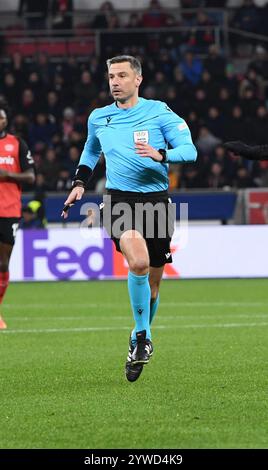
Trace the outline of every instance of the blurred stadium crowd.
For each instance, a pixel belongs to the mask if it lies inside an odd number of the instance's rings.
[[[77,166],[87,133],[86,125],[88,114],[95,108],[111,103],[107,83],[105,58],[124,53],[138,56],[142,62],[144,79],[140,94],[146,98],[163,100],[178,114],[186,119],[199,152],[198,163],[193,165],[170,165],[170,190],[189,188],[238,188],[268,186],[268,162],[249,162],[227,156],[221,144],[226,140],[245,140],[249,143],[267,143],[268,121],[268,59],[265,44],[256,45],[244,71],[237,69],[233,57],[218,48],[213,35],[206,27],[223,21],[218,9],[216,17],[201,8],[197,13],[187,13],[187,8],[200,7],[200,2],[185,0],[180,3],[186,10],[182,18],[183,26],[190,26],[176,40],[176,33],[161,35],[131,34],[131,28],[144,28],[175,27],[178,23],[156,0],[152,0],[147,11],[142,14],[131,13],[126,25],[130,34],[122,36],[112,32],[122,25],[119,14],[115,10],[111,2],[106,1],[87,27],[107,29],[109,33],[102,44],[101,54],[84,57],[70,56],[52,57],[45,52],[39,52],[34,56],[26,58],[16,51],[11,57],[7,57],[3,43],[0,66],[1,79],[0,88],[0,103],[7,102],[10,110],[10,130],[24,138],[32,150],[37,172],[37,188],[41,191],[65,191],[70,189],[72,177]],[[260,9],[252,0],[245,0],[241,6],[233,11],[232,23],[242,30],[267,35],[268,7],[264,5]],[[102,192],[105,184],[105,161],[101,158],[90,184],[91,191]],[[227,1],[202,1],[202,7],[225,7]],[[71,12],[73,2],[66,2],[67,11]],[[68,22],[61,29],[72,28],[72,22]],[[55,22],[54,29],[58,31],[60,22]],[[21,2],[20,9],[21,14],[25,2]],[[235,38],[231,45],[235,48],[237,43]],[[242,44],[246,45],[248,40],[242,39]],[[38,1],[39,6],[48,3]],[[194,28],[202,25],[202,30]]]

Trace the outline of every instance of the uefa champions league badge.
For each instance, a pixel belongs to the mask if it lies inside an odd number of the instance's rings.
[[[141,131],[134,131],[134,142],[137,143],[143,143],[148,144],[149,140],[149,134],[148,130],[143,130]]]

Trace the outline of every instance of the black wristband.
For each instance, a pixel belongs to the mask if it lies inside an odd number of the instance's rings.
[[[86,187],[91,176],[93,172],[92,171],[87,165],[79,165],[77,168],[74,178],[73,177],[72,187],[80,186],[85,188]]]
[[[161,162],[159,163],[163,163],[167,162],[167,153],[165,149],[158,149],[158,151],[162,156],[163,158]]]

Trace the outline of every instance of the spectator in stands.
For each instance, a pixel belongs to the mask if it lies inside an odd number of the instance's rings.
[[[195,111],[192,111],[188,114],[187,121],[189,123],[189,127],[190,127],[193,140],[194,141],[196,141],[198,136],[199,126],[199,122],[197,114]],[[187,114],[186,115],[187,117]]]
[[[243,110],[243,114],[248,117],[251,117],[255,115],[258,107],[261,103],[257,98],[255,95],[254,90],[251,86],[246,86],[243,90],[240,97],[239,103]]]
[[[226,124],[225,132],[226,138],[226,140],[234,140],[238,139],[239,140],[243,139],[243,138],[246,133],[247,126],[247,122],[243,113],[242,109],[239,105],[235,105],[231,110],[231,116],[227,119]]]
[[[110,14],[108,18],[108,24],[107,29],[111,30],[115,29],[120,28],[120,18],[116,12],[114,12]]]
[[[150,84],[143,89],[143,96],[147,99],[156,99],[156,88]]]
[[[211,27],[213,24],[213,20],[209,16],[204,10],[200,9],[198,11],[187,42],[192,51],[196,53],[202,53],[207,52],[208,48],[214,41],[214,32]]]
[[[45,187],[49,190],[56,190],[58,177],[60,168],[60,166],[55,150],[52,148],[48,148],[45,154],[45,158],[41,165],[40,170],[40,171],[44,177],[44,179]]]
[[[98,83],[102,82],[104,75],[105,77],[106,70],[103,69],[103,65],[100,62],[98,57],[94,55],[95,56],[90,56],[88,63],[84,64],[84,69],[89,71],[92,77],[92,79],[94,83]]]
[[[107,92],[108,91],[103,90],[102,89],[93,101],[92,99],[89,109],[93,111],[93,109],[105,106],[111,104],[111,98]]]
[[[206,124],[207,126],[214,135],[218,138],[223,139],[225,134],[225,118],[220,111],[216,106],[210,106],[207,113]]]
[[[155,88],[156,92],[156,99],[164,101],[166,100],[166,96],[167,88],[169,84],[167,78],[164,74],[164,73],[160,71],[156,71],[154,78],[150,84],[151,86]]]
[[[68,170],[71,177],[73,178],[77,167],[79,162],[80,156],[80,152],[79,148],[75,145],[71,145],[69,148],[67,159],[66,163],[65,161],[64,167]]]
[[[52,4],[51,9],[53,17],[52,22],[52,27],[55,32],[60,33],[65,36],[72,34],[73,18],[72,13],[73,15],[73,0],[52,0]]]
[[[238,165],[233,163],[235,162],[228,156],[226,151],[223,145],[219,143],[215,148],[212,155],[209,160],[208,162],[208,166],[210,166],[211,162],[216,163],[216,162],[220,164],[223,168],[223,172],[225,176],[226,181],[226,185],[227,184],[231,185],[235,174],[237,173]]]
[[[261,172],[259,180],[259,186],[268,187],[268,161],[260,161],[259,163],[259,167]],[[267,157],[268,159],[268,154]],[[268,224],[268,219],[267,222]]]
[[[223,86],[219,89],[218,94],[218,100],[216,97],[215,102],[215,103],[221,111],[224,117],[225,117],[229,116],[231,112],[232,98],[230,92],[227,88]]]
[[[55,72],[54,67],[50,61],[49,58],[48,54],[42,51],[41,51],[36,54],[36,55],[35,59],[31,65],[30,67],[30,71],[37,72],[41,79],[42,83],[46,86],[51,86],[51,83],[53,79],[54,75]]]
[[[228,89],[229,93],[232,98],[236,98],[238,95],[238,90],[240,77],[239,76],[235,71],[235,69],[232,63],[228,63],[226,66],[225,72],[221,79],[218,76],[219,83],[222,87],[223,86]]]
[[[203,125],[200,129],[198,137],[196,141],[196,145],[198,149],[201,153],[203,155],[210,155],[218,144],[221,143],[220,139],[214,136],[207,127]]]
[[[254,92],[254,95],[260,100],[264,99],[265,95],[265,82],[263,78],[259,75],[253,67],[249,67],[246,74],[239,84],[239,95],[242,96],[244,91],[247,87],[251,87]]]
[[[0,57],[3,53],[5,48],[6,43],[4,35],[0,34]]]
[[[256,144],[268,141],[267,137],[268,129],[268,114],[267,107],[264,105],[259,105],[256,111],[256,116],[253,117],[250,124],[251,130],[251,138],[250,140]]]
[[[224,8],[226,4],[226,0],[205,0],[204,3],[204,7],[207,8],[219,8],[223,9]]]
[[[166,24],[166,18],[167,16],[160,3],[159,0],[150,0],[149,6],[143,15],[141,21],[142,26],[146,28],[157,28],[164,27]]]
[[[195,57],[191,51],[187,51],[184,55],[183,59],[180,64],[180,67],[184,76],[191,84],[195,86],[198,84],[201,79],[202,71],[203,71],[203,67],[202,63],[199,58]]]
[[[191,96],[193,88],[191,84],[186,80],[179,66],[175,67],[173,76],[172,81],[176,89],[177,94],[179,98],[181,101],[181,106],[184,111],[182,112],[186,113],[190,111],[189,109],[191,101]]]
[[[63,191],[70,190],[72,186],[72,178],[67,168],[64,167],[60,169],[59,172],[56,189],[58,191]]]
[[[178,114],[180,112],[181,115],[185,114],[184,113],[184,108],[181,101],[180,96],[179,98],[176,88],[173,86],[175,85],[169,85],[167,88],[165,96],[165,101],[171,108],[172,106],[173,111]]]
[[[49,146],[52,144],[52,136],[57,132],[57,127],[55,123],[51,121],[45,113],[38,112],[34,121],[30,126],[29,133],[29,142],[32,149],[39,140]]]
[[[75,56],[67,55],[69,56],[64,58],[64,62],[58,63],[56,67],[55,73],[65,77],[65,82],[66,86],[68,89],[72,89],[79,79],[80,75],[80,66],[78,62],[78,58]],[[52,86],[50,81],[50,88]]]
[[[217,162],[213,162],[211,166],[210,171],[208,175],[207,184],[209,188],[217,189],[226,186],[227,182],[226,178],[224,174],[224,170],[223,165]]]
[[[22,93],[20,102],[18,106],[20,112],[30,119],[33,119],[37,111],[38,103],[34,100],[34,95],[31,89],[27,88],[25,89],[24,89]]]
[[[21,87],[23,82],[27,79],[28,71],[28,67],[23,56],[19,53],[21,52],[15,52],[11,57],[11,61],[6,66],[6,70],[11,73],[15,76],[18,87],[19,88]]]
[[[46,186],[45,181],[44,175],[41,173],[37,173],[36,176],[36,185],[35,183],[36,190],[37,192],[44,193],[44,191],[45,191],[50,189]]]
[[[59,124],[62,116],[62,108],[60,103],[59,100],[58,94],[53,90],[52,90],[47,93],[46,98],[44,105],[44,111],[49,117],[51,119],[58,124]]]
[[[156,59],[156,65],[157,69],[163,73],[166,78],[170,81],[172,80],[174,72],[174,65],[169,53],[167,49],[164,49],[160,51],[159,55]]]
[[[75,106],[77,110],[83,110],[87,109],[91,102],[95,97],[97,93],[97,89],[96,85],[92,80],[90,72],[85,70],[81,73],[80,81],[76,85],[74,90],[75,102]]]
[[[127,28],[140,28],[142,25],[140,16],[135,12],[132,12],[129,17],[128,21],[126,25]]]
[[[17,114],[14,116],[12,129],[14,133],[15,134],[20,137],[27,142],[29,142],[29,123],[27,117],[23,114]]]
[[[180,186],[181,180],[181,175],[182,167],[178,165],[172,164],[170,164],[169,167],[169,192],[172,191],[177,191]]]
[[[46,227],[47,222],[45,218],[44,210],[44,206],[40,200],[31,200],[28,204],[22,207],[22,218],[20,222],[19,228],[23,229],[41,229]]]
[[[62,129],[62,134],[63,142],[69,142],[70,136],[74,129],[75,123],[75,113],[73,109],[74,108],[68,107],[66,108],[65,108],[63,112]]]
[[[112,3],[113,2],[106,1],[101,5],[99,9],[99,13],[95,16],[90,26],[94,29],[104,29],[108,28],[109,20],[110,15],[114,13],[114,7]]]
[[[25,16],[27,23],[27,30],[33,30],[38,31],[46,29],[46,19],[48,11],[49,4],[49,0],[20,0],[19,3],[18,16]]]
[[[42,103],[43,106],[43,93],[45,92],[45,88],[43,84],[39,74],[35,71],[29,73],[27,83],[26,81],[26,86],[30,89],[31,89],[35,96],[39,96],[39,107]]]
[[[226,64],[226,60],[222,56],[219,51],[218,46],[215,44],[211,44],[209,47],[208,51],[208,55],[206,59],[204,61],[204,67],[209,73],[213,78],[222,80],[223,75],[224,76]]]
[[[184,10],[182,13],[182,17],[186,26],[187,24],[188,26],[192,25],[195,19],[196,14],[192,10],[191,12],[187,11],[190,10],[198,8],[200,6],[200,2],[197,0],[180,0],[180,5],[183,10]]]
[[[260,27],[261,23],[261,16],[260,11],[254,4],[253,0],[244,0],[242,6],[238,8],[233,19],[233,24],[235,28],[240,29],[244,31],[257,33]]]
[[[13,73],[9,72],[7,72],[4,76],[3,78],[3,82],[2,87],[0,83],[0,88],[5,97],[6,101],[9,103],[9,107],[11,107],[14,113],[15,107],[15,106],[18,102],[20,95],[20,89],[21,85],[17,81]]]
[[[203,117],[207,113],[208,101],[207,96],[205,92],[202,88],[197,88],[194,95],[194,102],[191,106],[191,110],[194,110],[197,114],[199,118]]]
[[[250,62],[249,67],[252,68],[261,76],[266,80],[268,79],[268,55],[266,49],[262,45],[258,45],[256,48],[255,52],[255,56],[252,62]]]
[[[256,185],[253,179],[250,174],[249,169],[244,166],[240,166],[237,171],[236,175],[233,181],[233,186],[236,188],[248,188],[255,187]]]
[[[190,164],[185,166],[185,167],[182,171],[182,180],[181,187],[183,188],[192,189],[201,188],[205,185],[203,181],[201,180],[199,171],[197,166],[195,167]]]

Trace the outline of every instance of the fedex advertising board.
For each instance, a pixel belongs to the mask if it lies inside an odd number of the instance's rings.
[[[112,241],[104,235],[103,229],[55,229],[45,230],[30,230],[18,231],[16,242],[12,255],[10,269],[11,280],[16,281],[76,280],[125,278],[127,274],[127,265],[122,255],[116,251]],[[172,240],[171,249],[174,263],[166,265],[164,277],[169,278],[210,278],[233,277],[268,277],[268,252],[267,248],[268,232],[268,226],[190,226],[182,232],[178,226]]]

